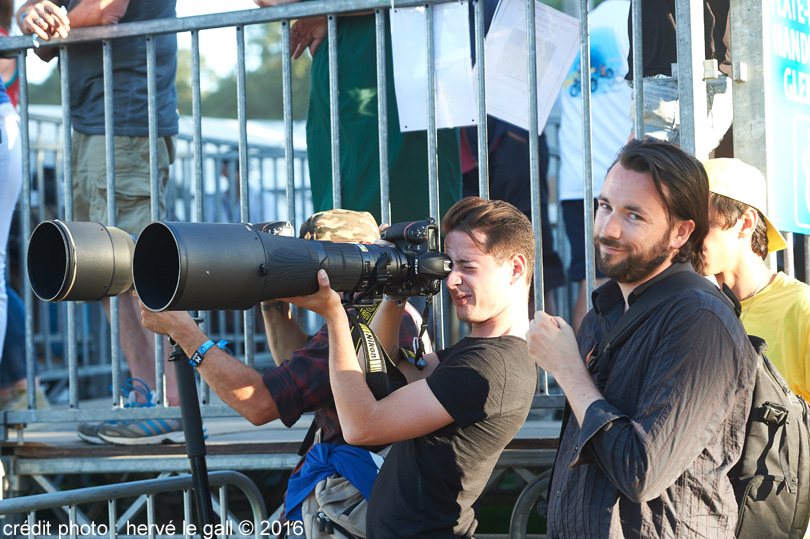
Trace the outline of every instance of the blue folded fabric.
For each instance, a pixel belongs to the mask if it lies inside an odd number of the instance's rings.
[[[312,446],[306,456],[305,461],[301,469],[293,474],[289,480],[286,499],[287,517],[290,521],[302,519],[301,506],[304,500],[312,491],[318,482],[333,474],[338,474],[347,479],[365,498],[369,499],[374,482],[384,461],[383,457],[364,449],[348,445],[329,443],[320,443]]]

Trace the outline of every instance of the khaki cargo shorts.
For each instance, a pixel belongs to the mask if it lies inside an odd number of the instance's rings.
[[[131,234],[138,234],[151,220],[151,193],[148,137],[124,136],[114,136],[115,182],[115,226]],[[72,156],[74,203],[74,220],[97,222],[107,225],[107,181],[105,135],[84,135],[74,131],[72,137]],[[169,167],[175,157],[176,136],[158,138],[159,215],[162,220],[165,216],[165,189],[169,176]]]

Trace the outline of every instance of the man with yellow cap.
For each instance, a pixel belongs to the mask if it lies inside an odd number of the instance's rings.
[[[727,284],[740,299],[742,308],[740,317],[747,332],[765,339],[768,344],[767,355],[783,375],[794,393],[810,399],[810,286],[780,272],[776,272],[766,266],[764,261],[769,253],[787,248],[785,240],[763,212],[766,205],[766,181],[759,170],[737,159],[710,159],[703,163],[708,176],[710,192],[709,213],[710,230],[704,242],[703,258],[705,275],[715,275],[719,285]]]

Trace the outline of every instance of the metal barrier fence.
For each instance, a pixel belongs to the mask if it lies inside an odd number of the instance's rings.
[[[44,220],[65,218],[62,181],[63,152],[61,110],[54,106],[33,106],[29,112],[30,145],[28,155],[33,167],[30,210],[25,212],[22,203],[15,217],[20,222],[28,216],[31,228]],[[211,222],[232,222],[239,214],[239,200],[231,193],[238,193],[235,162],[238,158],[238,142],[220,134],[221,138],[203,137],[203,206]],[[284,149],[258,138],[252,140],[249,150],[248,199],[256,222],[277,220],[286,215],[286,174],[283,169]],[[69,372],[64,356],[70,336],[65,330],[67,306],[64,302],[52,304],[35,301],[33,316],[34,331],[33,344],[39,363],[39,379],[48,384],[50,395],[57,395],[66,389]],[[77,377],[82,383],[85,397],[109,394],[109,383],[94,383],[96,377],[109,374],[110,326],[99,303],[77,304],[77,328],[76,342],[78,361]],[[184,131],[191,119],[183,117],[177,150],[166,192],[167,220],[185,221],[194,214],[193,158],[193,135]],[[247,349],[260,350],[256,359],[258,365],[272,364],[263,336],[255,335],[252,343],[248,346],[241,328],[241,313],[221,311],[209,314],[211,333],[215,338],[228,340],[241,353]],[[301,222],[311,211],[312,205],[304,150],[294,150],[294,164],[300,185],[296,191],[298,214],[295,220]],[[25,273],[23,252],[25,239],[19,235],[12,237],[16,244],[18,267],[14,268],[20,277]],[[209,119],[213,130],[231,127],[228,120]]]
[[[68,64],[72,44],[101,41],[103,48],[105,82],[111,90],[112,48],[116,39],[141,36],[147,43],[147,74],[149,97],[149,141],[154,155],[157,147],[155,57],[154,35],[190,32],[192,45],[193,134],[187,140],[186,154],[173,166],[189,173],[175,174],[174,178],[190,178],[190,188],[180,186],[166,195],[178,218],[201,221],[204,214],[204,178],[209,145],[202,133],[199,32],[211,28],[234,27],[237,47],[237,111],[238,145],[215,151],[214,163],[229,163],[231,187],[239,186],[239,216],[229,215],[230,220],[253,221],[249,197],[251,187],[247,173],[236,178],[235,170],[257,170],[253,163],[272,162],[274,186],[260,193],[274,193],[277,217],[287,218],[297,225],[307,213],[307,189],[302,153],[293,150],[290,31],[290,21],[305,17],[327,15],[329,40],[335,41],[338,14],[363,11],[374,12],[377,46],[377,89],[386,86],[385,37],[385,14],[391,7],[372,0],[337,0],[333,2],[307,2],[262,9],[71,30],[70,38],[53,40],[61,54],[62,102],[61,140],[66,144],[53,165],[64,183],[56,193],[58,214],[68,221],[72,219],[72,178]],[[79,369],[107,368],[101,361],[96,368],[80,359],[90,343],[82,340],[88,319],[83,307],[70,302],[59,306],[59,332],[68,336],[63,344],[67,367],[58,374],[67,381],[71,409],[40,414],[34,407],[34,389],[29,389],[29,411],[6,413],[5,423],[179,417],[179,410],[163,407],[163,388],[158,384],[158,408],[123,409],[121,405],[119,335],[117,301],[113,297],[108,341],[99,344],[109,348],[112,377],[112,410],[79,410]],[[263,149],[249,141],[245,89],[246,71],[244,27],[265,22],[281,25],[285,146]],[[700,143],[700,118],[706,116],[704,99],[694,99],[705,92],[705,81],[696,66],[703,64],[702,5],[694,0],[677,0],[679,57],[690,60],[678,62],[682,147],[700,157],[705,150]],[[544,309],[538,154],[537,66],[534,3],[526,2],[526,30],[528,51],[529,137],[533,226],[538,244],[534,285],[537,309]],[[435,72],[433,53],[433,6],[450,0],[419,1],[407,0],[396,3],[397,7],[423,6],[426,15],[427,113],[427,140],[429,201],[431,214],[439,217]],[[340,73],[336,47],[328,47],[333,191],[334,207],[341,207],[338,107],[336,82]],[[41,320],[34,321],[34,300],[25,279],[26,337],[29,388],[33,388],[37,344],[43,344],[45,365],[49,365],[49,334]],[[29,37],[12,37],[0,42],[0,53],[16,53],[19,66],[23,147],[31,148],[25,53],[32,45]],[[389,105],[384,91],[378,91],[378,124],[382,221],[390,221],[386,135]],[[643,131],[642,113],[640,0],[632,2],[636,131],[638,137]],[[486,118],[483,4],[475,1],[474,43],[477,61],[478,117]],[[582,84],[584,201],[593,198],[589,84]],[[244,349],[238,351],[249,365],[255,365],[255,313],[247,311],[237,320],[230,321],[217,314],[221,326],[242,326]],[[479,157],[479,192],[488,195],[487,136],[485,122],[481,122],[476,143]],[[440,294],[434,306],[434,342],[438,348],[446,346],[444,305]],[[548,377],[541,377],[536,406],[556,407],[562,405],[562,395],[550,393]],[[590,65],[588,16],[580,17],[581,65]],[[593,245],[586,240],[586,280],[591,290],[594,282]],[[21,213],[32,216],[32,184],[24,182]],[[204,405],[203,416],[232,415],[228,407]],[[585,237],[592,235],[593,209],[585,204]],[[111,122],[112,90],[105,92],[106,121]],[[23,178],[31,178],[32,162],[26,155],[23,164]],[[153,193],[157,193],[157,162],[151,160]],[[113,147],[112,129],[106,129],[108,164]],[[108,168],[108,192],[114,192],[114,170]],[[162,339],[155,339],[156,357],[164,357]],[[154,364],[158,380],[162,379],[164,364],[160,359]],[[31,222],[23,219],[21,234],[30,237]],[[588,14],[588,0],[580,0],[580,13]],[[41,187],[40,160],[37,156],[37,188]],[[152,218],[158,219],[158,206],[153,199]],[[792,269],[792,250],[787,257]]]
[[[250,190],[247,174],[234,178],[233,170],[252,170],[251,160],[265,158],[284,159],[283,174],[274,174],[273,178],[287,177],[283,196],[287,209],[276,214],[298,224],[308,208],[299,203],[308,186],[299,181],[305,175],[303,164],[297,172],[292,140],[289,33],[289,20],[308,16],[366,10],[375,11],[378,44],[383,37],[385,7],[368,0],[346,0],[326,5],[317,2],[213,15],[151,21],[72,30],[69,38],[52,41],[59,48],[62,91],[61,153],[54,147],[54,174],[61,182],[56,181],[54,217],[72,221],[72,192],[69,65],[72,44],[102,41],[106,116],[107,127],[112,126],[112,48],[117,38],[142,36],[146,41],[149,132],[151,154],[157,154],[155,55],[154,36],[167,33],[190,32],[192,41],[193,134],[187,144],[190,157],[180,157],[173,167],[191,171],[192,189],[167,190],[168,207],[174,207],[179,217],[201,222],[203,215],[203,179],[207,144],[202,135],[199,32],[208,28],[235,27],[237,44],[237,102],[239,143],[214,158],[229,162],[231,186],[239,185],[240,196],[237,221],[253,220],[247,194]],[[157,408],[124,409],[121,405],[121,361],[117,299],[111,298],[111,323],[108,331],[102,315],[92,316],[88,306],[67,302],[59,306],[38,305],[36,310],[25,272],[23,276],[26,311],[26,345],[29,389],[29,411],[5,412],[5,424],[87,420],[179,417],[179,410],[162,406],[164,399],[162,384],[157,384]],[[285,144],[283,149],[268,149],[267,157],[248,139],[245,89],[245,25],[278,22],[282,29],[285,119]],[[104,358],[94,365],[87,352],[93,347],[108,348],[112,372],[112,410],[79,410],[79,375],[105,371]],[[38,349],[44,353],[43,378],[67,380],[70,409],[41,413],[35,409],[34,372]],[[23,148],[35,148],[30,136],[25,52],[33,46],[29,36],[8,38],[0,46],[0,52],[16,52],[20,74],[20,93]],[[335,208],[340,206],[339,142],[337,120],[336,82],[338,74],[335,48],[329,48],[331,89],[333,198]],[[428,174],[431,214],[439,217],[436,154],[435,92],[429,81],[428,110]],[[236,352],[244,354],[247,364],[255,363],[255,318],[250,310],[243,315],[244,347]],[[533,121],[530,131],[533,213],[539,216],[539,195],[537,179],[537,122]],[[58,311],[56,332],[67,337],[58,345],[68,361],[63,369],[54,368],[52,353],[55,339],[48,327],[51,309]],[[434,308],[436,346],[444,346],[444,309],[439,295]],[[381,157],[382,221],[389,220],[387,194],[387,164],[384,150]],[[487,193],[486,164],[486,131],[482,127],[478,142],[481,158],[481,193]],[[387,118],[385,92],[379,92],[380,147],[385,149],[385,129]],[[434,72],[432,49],[432,3],[427,4],[428,71]],[[24,182],[20,213],[33,216],[31,183]],[[42,148],[36,148],[37,186],[40,194],[45,192]],[[482,5],[476,5],[476,44],[482,49]],[[203,416],[231,415],[232,411],[224,406],[204,406]],[[377,65],[378,88],[386,84],[384,49]],[[539,308],[543,306],[542,269],[539,265],[535,281]],[[113,162],[113,133],[107,128],[107,163]],[[23,178],[31,178],[32,162],[28,154],[23,157]],[[153,193],[157,193],[157,159],[151,159]],[[21,237],[30,237],[32,221],[22,220]],[[115,180],[113,167],[108,166],[108,192],[113,193]],[[164,357],[162,339],[155,339],[156,357]],[[336,35],[336,16],[329,16],[329,34]],[[157,380],[162,379],[164,366],[158,359],[155,368]],[[239,326],[222,318],[224,314],[216,314],[221,325]],[[103,336],[101,343],[86,336],[96,331]],[[157,203],[153,199],[152,220],[159,219]],[[529,34],[533,40],[534,16],[529,16]],[[40,204],[36,220],[48,217]],[[530,74],[531,93],[536,93],[536,79]],[[425,5],[420,2],[402,2],[401,7]],[[530,66],[535,66],[534,47],[530,47]],[[40,309],[47,313],[34,321],[34,312]],[[536,119],[536,102],[530,105],[530,114]],[[539,219],[535,219],[535,231],[540,238]],[[483,98],[480,107],[481,117],[486,116]],[[483,92],[483,68],[478,75]],[[542,246],[538,244],[538,261],[542,256]],[[113,209],[114,200],[108,200],[108,208]],[[187,177],[183,174],[174,174],[174,179]],[[561,404],[558,396],[553,405]]]
[[[212,496],[214,510],[220,516],[219,521],[202,526],[192,515],[192,477],[188,475],[169,477],[42,494],[0,501],[0,534],[10,539],[93,536],[114,538],[137,537],[226,537],[259,538],[281,533],[280,523],[268,521],[263,497],[255,484],[243,474],[229,470],[209,473],[209,483],[212,488],[218,488],[218,496]],[[158,514],[156,498],[160,494],[175,495],[182,490],[182,514]],[[229,488],[237,490],[247,503],[240,503],[240,516],[235,515],[231,509],[231,496]],[[61,518],[42,518],[45,510],[56,510]],[[106,519],[101,520],[97,517],[101,509],[98,504],[106,505]],[[83,512],[80,505],[95,510],[93,515]],[[133,499],[125,509],[121,511],[122,502]],[[249,507],[250,519],[243,515]],[[161,496],[165,504],[169,496]]]

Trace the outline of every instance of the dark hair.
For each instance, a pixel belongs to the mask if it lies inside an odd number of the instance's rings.
[[[531,223],[525,215],[508,202],[497,200],[488,200],[477,197],[466,197],[453,205],[443,218],[442,224],[443,234],[455,231],[465,232],[483,252],[491,255],[499,262],[503,262],[515,254],[522,254],[526,257],[527,271],[527,282],[531,283],[535,259],[535,239]],[[484,234],[483,244],[474,233]]]
[[[666,207],[670,226],[674,218],[694,221],[695,228],[686,242],[673,257],[673,261],[681,263],[690,262],[698,273],[702,267],[702,252],[704,240],[708,231],[708,204],[709,194],[707,174],[701,163],[693,156],[685,152],[675,145],[653,139],[632,140],[620,152],[611,168],[618,162],[626,169],[636,172],[649,174]]]
[[[710,207],[722,218],[724,226],[724,230],[731,228],[742,216],[751,207],[741,202],[719,194],[712,192],[710,194]],[[767,226],[764,219],[764,215],[760,211],[753,208],[757,213],[757,222],[751,237],[751,245],[752,251],[765,260],[768,254],[768,245]]]

